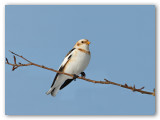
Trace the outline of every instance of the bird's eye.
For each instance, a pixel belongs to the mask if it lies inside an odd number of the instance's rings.
[[[84,43],[84,41],[80,42],[83,43]]]

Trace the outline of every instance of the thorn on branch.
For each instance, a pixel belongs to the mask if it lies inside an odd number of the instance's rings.
[[[16,64],[16,57],[14,55],[14,64]]]
[[[12,71],[13,71],[19,67],[17,66],[13,66]]]
[[[105,79],[103,79],[107,82],[109,82],[109,80]]]
[[[14,65],[12,68],[12,71],[16,70],[15,69]]]
[[[140,87],[140,90],[144,89],[144,85],[141,89]]]
[[[9,64],[7,57],[6,60],[7,64]]]
[[[135,91],[135,86],[134,84],[132,91]]]
[[[127,87],[129,86],[125,83],[125,85],[123,86]]]

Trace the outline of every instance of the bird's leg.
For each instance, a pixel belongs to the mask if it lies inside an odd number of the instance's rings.
[[[80,72],[81,76],[85,78],[86,76],[85,72],[81,72],[81,74]]]
[[[73,78],[75,82],[77,80],[75,79],[79,77],[79,76],[75,74],[73,74]]]

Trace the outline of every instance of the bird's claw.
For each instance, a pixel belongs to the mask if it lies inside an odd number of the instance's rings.
[[[80,74],[82,75],[80,76],[85,78],[86,76],[85,72],[81,72]]]
[[[75,74],[73,74],[73,78],[75,82],[77,80],[75,79],[79,77],[79,76]]]

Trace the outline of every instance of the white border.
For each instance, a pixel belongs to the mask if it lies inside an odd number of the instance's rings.
[[[160,108],[159,104],[158,103],[159,96],[156,97],[156,115],[152,116],[6,116],[5,113],[5,68],[4,64],[5,52],[5,5],[156,5],[156,57],[156,85],[156,92],[158,92],[159,78],[158,73],[159,63],[158,65],[159,55],[160,57],[159,52],[160,52],[158,48],[160,42],[158,42],[159,40],[159,30],[158,32],[159,26],[159,22],[158,24],[159,18],[159,14],[160,0],[0,0],[0,72],[1,70],[0,77],[1,77],[0,82],[0,120],[10,120],[8,119],[19,120],[23,119],[26,120],[31,120],[54,119],[65,119],[69,120],[80,119],[86,120],[91,119],[95,120],[96,119],[118,119],[123,120],[128,119],[135,120],[133,119],[141,120],[156,119],[160,119],[159,111],[158,108]]]

